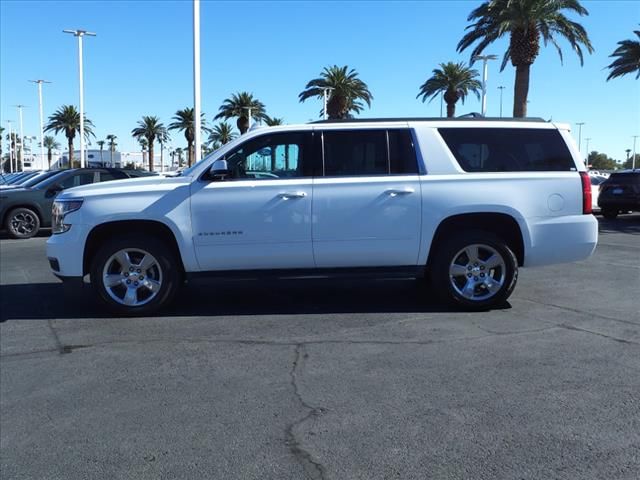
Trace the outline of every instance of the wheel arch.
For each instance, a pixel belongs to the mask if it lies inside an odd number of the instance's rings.
[[[133,233],[153,236],[155,238],[164,241],[178,260],[178,265],[182,276],[185,272],[184,261],[181,254],[175,234],[170,227],[163,223],[155,220],[119,220],[104,223],[96,226],[90,231],[85,242],[83,257],[83,275],[89,274],[91,267],[91,261],[103,241],[113,235],[125,233],[129,234]]]
[[[503,239],[515,255],[519,266],[524,265],[525,253],[525,244],[523,232],[519,223],[514,217],[506,213],[490,212],[480,212],[478,213],[467,213],[452,215],[442,220],[438,226],[433,236],[427,259],[427,266],[432,265],[434,255],[438,245],[441,242],[446,241],[447,236],[455,232],[467,229],[482,230],[493,233]]]

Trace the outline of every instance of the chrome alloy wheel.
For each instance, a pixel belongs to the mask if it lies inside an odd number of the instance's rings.
[[[102,280],[105,290],[113,300],[122,305],[132,307],[138,307],[146,304],[156,297],[162,285],[162,270],[158,261],[149,253],[140,249],[129,248],[120,250],[114,254],[105,262],[102,275]]]
[[[37,220],[33,214],[26,212],[20,212],[14,215],[13,215],[10,221],[11,228],[14,233],[18,235],[29,235],[33,233],[35,228],[36,228]]]
[[[450,284],[457,293],[468,300],[477,301],[487,300],[499,292],[505,281],[506,275],[506,264],[504,259],[498,251],[490,246],[482,244],[473,244],[465,247],[454,256],[449,268],[449,274]]]

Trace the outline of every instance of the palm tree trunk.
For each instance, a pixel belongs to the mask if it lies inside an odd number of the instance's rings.
[[[73,138],[71,137],[72,138],[68,138],[68,150],[69,154],[68,161],[68,167],[69,169],[72,168],[73,164]]]
[[[190,167],[192,166],[193,158],[193,144],[190,140],[188,143],[188,167]]]
[[[112,144],[110,147],[110,167],[113,167],[113,151],[114,149]]]
[[[449,103],[448,101],[447,103],[447,117],[449,118],[453,118],[455,115],[455,102]]]
[[[513,113],[514,117],[519,118],[526,117],[527,113],[527,100],[529,87],[530,73],[530,64],[516,66],[516,71],[514,91],[514,102]]]
[[[154,151],[154,147],[153,142],[149,142],[148,153],[149,157],[148,158],[149,171],[152,172],[154,171],[154,159],[153,155]]]
[[[52,152],[51,148],[48,148],[47,154],[48,162],[48,168],[50,171],[51,167],[52,157]]]

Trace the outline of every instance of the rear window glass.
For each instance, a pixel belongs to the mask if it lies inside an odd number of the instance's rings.
[[[610,183],[621,184],[640,184],[640,172],[636,173],[633,173],[612,173],[607,182],[607,183],[612,184]]]
[[[440,128],[439,132],[462,169],[468,172],[503,172],[526,171],[575,171],[576,167],[569,151],[558,130],[493,128]]]

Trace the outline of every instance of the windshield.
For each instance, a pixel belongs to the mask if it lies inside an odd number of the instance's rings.
[[[67,172],[71,171],[69,170],[60,170],[62,171],[57,171],[52,175],[45,179],[38,182],[37,183],[34,187],[35,188],[42,189],[47,188],[54,183]]]
[[[43,172],[25,182],[22,187],[26,188],[30,188],[45,180],[46,179],[51,177],[61,172],[58,170],[49,171]]]

